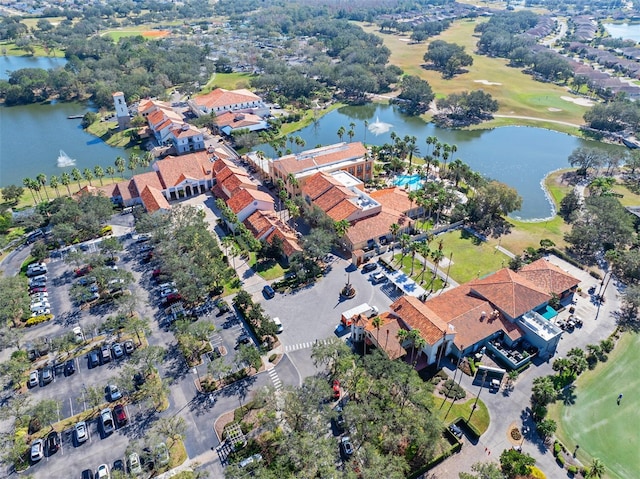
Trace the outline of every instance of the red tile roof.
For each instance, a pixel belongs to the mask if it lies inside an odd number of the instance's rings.
[[[275,222],[271,220],[269,212],[257,210],[250,215],[243,222],[247,228],[257,239],[261,239],[275,227]]]
[[[407,191],[397,187],[392,187],[374,191],[370,193],[370,196],[381,204],[384,208],[395,211],[399,213],[406,213],[417,206],[410,201]]]
[[[352,245],[357,245],[365,241],[385,235],[389,234],[390,228],[392,224],[397,223],[403,228],[408,226],[408,219],[404,216],[400,216],[395,212],[383,208],[381,212],[353,222],[346,235]]]
[[[517,273],[507,268],[504,268],[484,278],[471,281],[468,285],[472,292],[479,295],[489,301],[511,318],[514,319],[542,304],[550,300],[551,296],[541,288]]]
[[[157,189],[146,186],[142,192],[140,196],[142,201],[145,208],[148,213],[153,213],[159,210],[166,210],[170,208],[170,206],[168,202],[161,192]]]
[[[176,157],[170,156],[156,162],[155,164],[158,169],[158,172],[167,188],[180,184],[186,177],[195,180],[203,180],[211,176],[211,165],[207,157],[205,152],[200,152],[202,155],[192,154]]]
[[[524,266],[518,271],[519,275],[524,277],[542,289],[550,294],[555,294],[559,296],[566,291],[577,286],[581,281],[554,264],[543,258],[538,260]]]
[[[266,237],[266,241],[270,243],[272,242],[274,237],[279,237],[282,241],[282,249],[284,254],[289,257],[293,254],[302,252],[302,249],[299,244],[296,237],[292,232],[288,230],[284,230],[279,227],[277,227]]]
[[[403,296],[394,302],[390,307],[393,314],[404,322],[409,328],[418,330],[421,336],[428,344],[433,345],[437,343],[442,338],[445,333],[451,333],[446,322],[442,320],[439,316],[424,303],[417,298],[410,296]]]
[[[319,197],[331,188],[335,186],[343,186],[333,175],[324,172],[320,172],[307,179],[302,188],[302,193],[310,198],[312,201]]]
[[[310,150],[297,154],[287,155],[273,161],[273,167],[283,172],[283,176],[287,176],[289,173],[296,174],[305,171],[316,169],[323,166],[327,166],[351,160],[355,161],[360,160],[366,155],[367,150],[361,142],[354,142],[352,143],[341,143]]]
[[[253,203],[256,202],[269,203],[273,209],[274,202],[273,198],[267,193],[258,190],[241,188],[227,201],[227,206],[236,214],[237,214]]]
[[[277,214],[271,211],[257,210],[244,220],[244,224],[251,233],[258,239],[263,239],[269,242],[276,236],[282,240],[283,252],[289,258],[293,253],[302,251],[294,231],[281,221]]]
[[[227,195],[231,195],[235,194],[237,190],[241,188],[248,189],[256,189],[257,187],[247,176],[232,174],[227,177],[224,181],[218,183],[219,186],[224,190]]]
[[[137,191],[140,192],[147,186],[163,191],[166,188],[159,173],[156,171],[152,171],[134,175],[132,180],[135,184]]]
[[[264,120],[259,116],[254,114],[225,111],[216,117],[216,124],[219,129],[226,126],[230,126],[235,129],[244,128],[261,123]]]
[[[252,103],[257,101],[261,101],[261,98],[248,90],[244,89],[233,90],[231,91],[220,88],[217,88],[209,93],[201,96],[197,96],[192,100],[199,106],[203,106],[210,109],[229,107],[239,104],[246,103]]]
[[[402,329],[407,330],[407,328],[400,319],[388,312],[383,312],[378,316],[381,320],[381,324],[379,328],[374,327],[371,320],[363,317],[365,330],[372,341],[379,348],[384,351],[390,359],[394,360],[406,355],[407,351],[402,347],[402,343],[398,338],[398,332]]]

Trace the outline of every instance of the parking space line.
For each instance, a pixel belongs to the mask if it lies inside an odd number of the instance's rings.
[[[70,410],[71,412],[70,417],[74,416],[73,407],[72,398],[69,397],[68,400],[69,398]]]

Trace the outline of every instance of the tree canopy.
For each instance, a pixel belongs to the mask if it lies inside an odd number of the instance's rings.
[[[463,47],[453,43],[449,43],[442,40],[435,40],[429,44],[428,50],[423,57],[425,62],[431,63],[436,70],[441,72],[444,78],[450,78],[461,71],[462,67],[473,65],[473,58],[465,52]]]

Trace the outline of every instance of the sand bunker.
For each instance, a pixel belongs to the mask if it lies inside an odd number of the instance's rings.
[[[479,79],[481,80],[474,80],[474,82],[489,86],[498,86],[503,84],[498,82],[493,82],[483,79]]]
[[[553,112],[558,112],[562,111],[562,109],[551,107],[550,108],[549,106],[548,111]]]
[[[578,105],[583,106],[592,106],[595,104],[592,100],[584,98],[576,98],[565,96],[561,96],[560,98],[565,101],[571,102]]]

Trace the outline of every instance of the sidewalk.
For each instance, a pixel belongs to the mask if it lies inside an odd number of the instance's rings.
[[[184,471],[193,471],[197,469],[205,469],[214,474],[210,477],[223,477],[223,469],[220,463],[218,454],[212,449],[196,457],[188,459],[182,464],[164,473],[157,476],[157,479],[165,479],[173,477]]]

